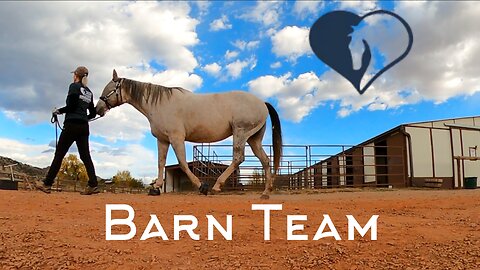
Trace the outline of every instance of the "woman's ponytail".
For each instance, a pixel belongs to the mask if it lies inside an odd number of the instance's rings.
[[[87,87],[88,81],[88,75],[86,75],[82,77],[81,82],[84,87]]]

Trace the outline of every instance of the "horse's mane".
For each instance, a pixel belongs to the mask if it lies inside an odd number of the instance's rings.
[[[171,96],[173,91],[176,90],[183,92],[186,91],[182,88],[178,87],[167,87],[160,85],[149,83],[141,82],[125,78],[123,82],[123,88],[133,101],[137,103],[150,102],[156,104],[161,101],[165,94],[168,100]]]

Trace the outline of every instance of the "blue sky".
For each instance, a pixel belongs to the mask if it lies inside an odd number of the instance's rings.
[[[273,104],[281,115],[285,144],[357,144],[402,123],[477,115],[480,98],[479,62],[480,58],[479,6],[468,2],[338,2],[256,2],[252,1],[232,2],[174,2],[55,3],[45,2],[0,3],[0,21],[2,25],[0,83],[0,154],[41,167],[48,166],[53,156],[54,127],[49,122],[51,108],[63,106],[72,70],[80,64],[90,68],[90,84],[96,100],[111,76],[112,68],[116,68],[120,76],[171,86],[181,86],[200,94],[238,90],[248,91]],[[308,44],[308,30],[321,15],[334,10],[347,10],[362,15],[377,9],[391,10],[403,17],[410,25],[414,34],[413,48],[408,57],[379,78],[362,96],[344,79],[315,57]],[[147,180],[156,177],[156,142],[150,133],[147,120],[127,104],[109,111],[106,117],[91,124],[91,148],[98,175],[110,178],[118,169],[129,169],[133,175]],[[406,33],[399,23],[387,16],[368,19],[357,33],[377,50],[368,71],[369,76],[400,54],[406,45]],[[354,57],[363,53],[353,40],[351,46]],[[168,164],[177,163],[170,148]],[[192,145],[187,144],[187,156],[190,161]],[[271,143],[268,132],[264,142]]]

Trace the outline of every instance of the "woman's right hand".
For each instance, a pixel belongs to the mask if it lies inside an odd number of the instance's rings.
[[[56,108],[54,108],[52,112],[52,115],[56,116],[61,114],[59,110]]]

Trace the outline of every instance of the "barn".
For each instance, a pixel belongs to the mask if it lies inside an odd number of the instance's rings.
[[[383,187],[432,187],[450,189],[467,187],[472,188],[479,187],[480,183],[475,179],[480,178],[480,155],[478,147],[480,143],[480,117],[476,116],[405,124],[393,128],[360,144],[323,159],[308,167],[295,173],[290,176],[290,187],[315,188],[344,187],[362,187],[366,186]]]

